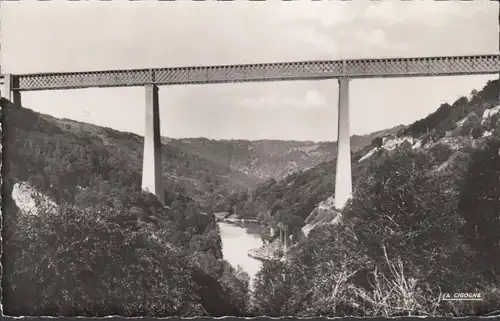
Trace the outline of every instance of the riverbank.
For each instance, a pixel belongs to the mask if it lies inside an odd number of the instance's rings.
[[[258,237],[260,242],[259,242],[258,246],[250,247],[243,243],[239,250],[243,252],[250,258],[262,262],[272,260],[283,256],[283,245],[278,239],[270,243],[264,244],[261,240],[261,227],[257,220],[253,219],[240,218],[236,216],[232,215],[227,212],[217,212],[219,213],[214,213],[217,223],[221,226],[220,224],[230,224],[228,225],[222,225],[229,229],[229,226],[241,228],[242,229],[241,233]],[[228,252],[229,257],[233,255]]]
[[[237,224],[235,223],[250,224],[258,224],[259,222],[255,219],[242,218],[237,215],[233,214],[231,214],[228,212],[218,212],[214,214],[217,222],[223,222],[232,223]]]
[[[216,218],[216,221],[219,222],[223,222],[236,224],[240,223],[241,224],[259,224],[257,220],[253,219],[248,219],[234,218],[228,217],[230,218],[219,218],[221,219]]]
[[[248,255],[253,258],[262,261],[267,261],[283,257],[283,246],[279,239],[277,239],[272,242],[267,244],[263,244],[258,248],[251,249],[248,251]]]

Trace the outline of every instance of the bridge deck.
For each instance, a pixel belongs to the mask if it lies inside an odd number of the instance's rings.
[[[327,61],[313,61],[233,65],[179,67],[147,69],[52,73],[13,75],[11,79],[13,90],[22,91],[74,89],[78,88],[142,86],[148,84],[167,85],[223,83],[278,81],[331,79],[343,77],[356,78],[416,77],[435,76],[498,74],[500,69],[500,54],[490,55],[405,58],[343,60]]]

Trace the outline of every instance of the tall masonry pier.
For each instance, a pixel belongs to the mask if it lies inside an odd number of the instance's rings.
[[[336,168],[335,179],[335,193],[334,197],[335,201],[335,208],[342,209],[351,196],[352,192],[351,159],[349,111],[349,79],[344,77],[338,78],[339,87],[338,110],[338,135]]]
[[[145,86],[146,96],[145,121],[144,142],[143,164],[142,183],[142,189],[155,195],[162,204],[165,204],[163,185],[162,165],[161,156],[161,147],[160,124],[158,86],[150,84]]]

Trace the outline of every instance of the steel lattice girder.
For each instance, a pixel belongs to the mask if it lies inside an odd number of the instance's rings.
[[[99,87],[115,87],[142,86],[148,84],[166,85],[251,82],[330,79],[343,77],[354,78],[418,77],[431,76],[494,74],[499,73],[500,65],[500,55],[483,55],[481,56],[460,56],[438,57],[371,59],[272,63],[239,65],[201,66],[126,70],[33,74],[14,75],[12,79],[12,89],[20,91],[69,89]]]

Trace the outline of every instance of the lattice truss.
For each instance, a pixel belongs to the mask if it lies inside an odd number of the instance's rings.
[[[499,73],[500,65],[500,55],[485,55],[479,56],[412,58],[347,60],[273,63],[245,65],[208,66],[182,67],[151,69],[103,71],[68,73],[35,74],[15,75],[12,79],[12,90],[38,90],[104,87],[141,86],[147,84],[168,85],[245,82],[262,81],[327,79],[344,77],[360,78],[407,77],[456,75],[489,74]]]

